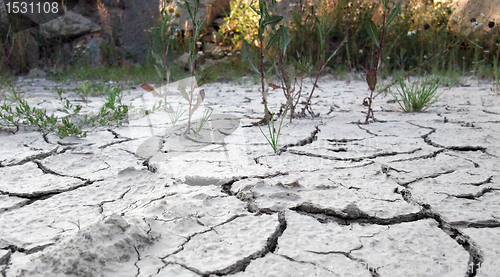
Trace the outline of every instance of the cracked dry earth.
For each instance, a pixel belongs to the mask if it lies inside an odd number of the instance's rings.
[[[362,101],[368,93],[365,81],[343,82],[326,76],[320,82],[312,105],[320,117],[296,119],[282,128],[281,155],[274,155],[258,127],[251,127],[251,123],[257,121],[263,110],[258,85],[243,81],[229,84],[218,83],[205,86],[207,97],[204,105],[214,108],[213,116],[198,136],[181,137],[187,120],[183,118],[173,128],[165,111],[159,110],[148,117],[133,116],[129,123],[119,127],[97,129],[84,138],[60,138],[24,129],[13,134],[4,129],[0,136],[0,271],[3,276],[373,276],[500,276],[500,242],[500,96],[490,91],[491,84],[467,80],[460,86],[440,89],[442,100],[423,113],[402,113],[389,97],[374,99],[375,115],[381,122],[364,125],[355,123],[364,119]],[[31,104],[57,112],[56,91],[41,89],[57,85],[42,79],[21,81]],[[158,100],[138,89],[130,89],[124,96],[124,103],[150,107]],[[275,111],[283,98],[280,91],[270,91],[270,103]],[[93,98],[83,110],[94,110],[101,105],[101,98]],[[183,98],[171,91],[168,100],[175,107]]]

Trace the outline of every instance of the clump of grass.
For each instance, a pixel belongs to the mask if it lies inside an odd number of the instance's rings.
[[[404,80],[400,80],[400,89],[397,87],[398,95],[394,94],[395,101],[397,102],[403,111],[408,112],[418,112],[423,111],[438,101],[440,96],[437,92],[438,86],[439,88],[438,82],[428,85],[423,82],[417,83],[413,83],[408,86]]]
[[[83,81],[78,89],[77,87],[77,90],[79,93],[82,100],[83,101],[86,103],[88,103],[88,99],[92,94],[91,86],[89,81],[84,81],[84,83]]]

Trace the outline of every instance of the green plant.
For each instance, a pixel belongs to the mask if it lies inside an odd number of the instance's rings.
[[[367,73],[366,80],[370,90],[370,97],[365,98],[364,102],[368,107],[367,114],[365,120],[365,124],[368,124],[369,119],[371,116],[373,120],[376,120],[373,114],[372,106],[373,96],[374,91],[376,87],[377,81],[377,73],[379,66],[380,57],[383,49],[384,39],[386,28],[397,16],[401,8],[401,2],[395,7],[386,19],[387,13],[389,12],[389,8],[386,4],[386,0],[382,0],[383,6],[383,17],[382,21],[381,36],[379,40],[378,35],[378,28],[372,20],[369,20],[368,25],[368,32],[376,47],[377,45],[375,66],[370,68]]]
[[[193,130],[197,136],[202,129],[205,124],[209,119],[213,111],[214,110],[210,108],[206,108],[204,112],[195,130],[194,128]]]
[[[160,82],[165,81],[170,82],[171,68],[171,61],[169,61],[171,55],[170,51],[174,45],[179,36],[179,32],[173,29],[172,25],[177,18],[174,7],[170,5],[172,1],[162,0],[161,3],[162,7],[160,11],[160,19],[159,19],[156,27],[151,29],[151,54],[155,62],[154,66],[158,74]]]
[[[438,101],[440,95],[437,94],[437,90],[439,86],[437,81],[432,84],[428,86],[424,82],[418,83],[413,83],[408,86],[402,78],[400,81],[400,89],[398,89],[398,95],[394,95],[395,100],[399,105],[405,112],[418,112],[426,110],[430,106]]]
[[[168,113],[170,121],[173,126],[175,126],[175,125],[180,118],[186,111],[180,106],[182,105],[178,105],[175,111],[172,110],[172,111]]]
[[[319,62],[318,67],[315,74],[316,75],[313,86],[301,112],[302,115],[304,115],[306,110],[314,117],[315,115],[310,106],[310,102],[314,92],[317,85],[318,80],[321,74],[333,57],[336,56],[339,50],[347,41],[348,36],[345,36],[343,40],[338,47],[329,57],[325,59],[326,55],[326,43],[328,34],[332,32],[334,24],[329,21],[324,13],[321,17],[315,16],[315,23],[311,32],[317,34],[317,39],[319,47],[318,54],[319,58]],[[307,74],[311,72],[309,72],[307,67],[304,67],[302,63],[294,61],[296,67],[302,69],[303,74]],[[302,85],[299,89],[302,90]]]
[[[286,106],[284,112],[282,113],[280,123],[277,131],[276,132],[273,116],[274,118],[274,114],[270,114],[270,119],[267,125],[268,127],[268,131],[269,137],[263,132],[261,127],[259,125],[259,128],[261,132],[264,136],[273,150],[275,154],[279,154],[280,151],[279,146],[279,138],[280,138],[283,121],[287,112],[288,106]]]
[[[105,126],[111,124],[121,125],[128,117],[128,106],[122,105],[121,100],[122,89],[118,87],[114,87],[105,98],[103,105],[97,114],[80,114],[82,107],[81,105],[75,105],[68,99],[62,96],[63,90],[57,89],[60,100],[63,106],[59,110],[67,114],[63,117],[59,117],[48,113],[45,109],[41,109],[31,106],[24,98],[24,96],[13,88],[12,93],[0,104],[0,123],[9,126],[14,126],[18,129],[22,126],[29,126],[37,128],[40,132],[47,133],[52,132],[63,138],[69,136],[80,136],[85,137],[88,132],[100,126]]]
[[[79,91],[81,99],[86,103],[88,103],[88,97],[92,96],[92,92],[90,82],[88,81],[84,81],[84,83],[83,81],[78,89],[77,87],[77,91]]]
[[[75,222],[69,221],[69,223],[73,224],[77,227],[80,232],[81,228],[80,220],[79,219]]]
[[[260,76],[262,100],[264,107],[264,118],[258,122],[254,123],[256,125],[260,125],[264,123],[268,123],[271,114],[268,109],[267,102],[267,87],[265,83],[266,79],[266,72],[264,68],[264,61],[265,57],[264,54],[265,50],[269,50],[270,46],[278,43],[278,49],[281,49],[283,53],[286,52],[286,48],[290,40],[287,31],[286,26],[280,26],[280,29],[276,30],[276,26],[283,18],[282,16],[270,14],[267,7],[266,1],[262,0],[259,0],[259,9],[253,7],[253,0],[251,1],[250,7],[259,17],[258,31],[259,59],[260,65],[258,69],[253,63],[248,54],[251,45],[246,41],[243,41],[244,52],[246,52],[245,56],[254,71]],[[266,28],[269,26],[272,30],[272,37],[265,48],[264,48]],[[276,6],[276,0],[271,0],[271,6],[274,10]]]
[[[243,40],[248,41],[253,41],[258,39],[258,35],[259,17],[250,7],[251,4],[255,7],[252,0],[235,0],[230,2],[230,13],[224,20],[226,21],[220,26],[219,31],[220,35],[224,38],[232,32],[233,37],[232,40],[233,44],[239,44],[237,43]]]
[[[201,30],[203,26],[204,20],[196,21],[196,17],[200,3],[200,0],[194,0],[194,5],[192,8],[188,1],[185,1],[184,3],[188,11],[190,20],[193,25],[193,35],[189,39],[189,56],[188,60],[189,68],[191,75],[189,89],[185,84],[184,80],[180,80],[178,88],[181,92],[183,96],[189,103],[187,128],[186,129],[185,134],[189,134],[191,127],[191,119],[194,112],[199,106],[204,99],[205,94],[203,89],[199,90],[197,98],[197,102],[193,105],[194,96],[194,92],[197,86],[195,75],[195,71],[197,63],[198,58],[197,45],[197,40]]]

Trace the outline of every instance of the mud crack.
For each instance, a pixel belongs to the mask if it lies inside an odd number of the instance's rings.
[[[485,194],[493,191],[497,191],[500,190],[500,189],[489,187],[484,187],[479,191],[475,193],[457,194],[451,194],[442,192],[442,193],[439,194],[444,194],[449,196],[451,197],[467,199],[476,200]]]
[[[423,149],[417,148],[409,151],[398,152],[396,151],[390,152],[386,152],[376,153],[372,155],[360,157],[343,158],[339,157],[335,157],[326,155],[311,153],[299,150],[293,150],[295,149],[288,150],[288,152],[293,154],[319,158],[331,160],[343,161],[347,161],[358,162],[368,159],[374,159],[379,157],[390,156],[394,156],[402,154],[412,154]]]
[[[475,183],[463,183],[460,185],[465,185],[480,186],[486,184],[491,183],[491,182],[493,178],[493,176],[489,176],[488,178],[482,181]]]
[[[449,174],[450,174],[456,171],[454,170],[446,170],[446,171],[430,174],[425,176],[419,177],[413,180],[405,182],[398,182],[396,179],[395,182],[402,186],[407,188],[410,184],[417,182],[424,179],[432,178],[436,178],[442,175]]]
[[[394,192],[401,194],[405,201],[411,204],[416,204],[422,207],[423,211],[427,214],[428,218],[432,218],[438,222],[438,227],[460,245],[469,253],[469,259],[467,267],[467,271],[465,274],[466,277],[472,277],[476,276],[477,272],[484,260],[483,255],[480,249],[475,244],[471,238],[456,228],[450,223],[445,220],[441,215],[433,210],[432,209],[431,205],[424,203],[419,203],[412,198],[411,194],[408,190],[404,189],[402,190],[397,190]]]
[[[311,132],[311,134],[307,137],[295,143],[288,144],[280,148],[279,152],[285,152],[290,147],[299,146],[303,146],[309,144],[310,144],[316,140],[317,140],[317,135],[320,131],[319,126],[318,124],[316,127],[315,125],[315,130]]]
[[[4,165],[5,166],[10,166],[23,165],[29,162],[31,162],[37,160],[41,160],[59,153],[56,151],[60,148],[58,146],[53,149],[47,152],[45,152],[37,154],[27,157],[16,163]]]
[[[114,141],[100,146],[97,148],[102,149],[103,149],[110,146],[117,144],[123,143],[129,141],[133,140],[130,138],[124,138],[117,141]]]
[[[187,269],[203,276],[210,276],[215,275],[219,276],[230,275],[240,272],[245,271],[246,267],[254,260],[263,257],[269,253],[274,253],[277,247],[278,240],[282,235],[286,229],[287,225],[284,212],[278,212],[278,218],[279,224],[275,230],[267,240],[266,244],[262,250],[253,253],[246,257],[223,269],[213,271],[209,272],[201,272],[198,270],[192,268],[188,268],[187,266],[177,263]],[[212,230],[215,226],[211,228]]]
[[[500,223],[499,221],[491,220],[485,220],[481,221],[471,222],[461,221],[451,222],[450,224],[455,227],[476,228],[496,228],[500,227]]]
[[[126,194],[132,189],[130,188],[123,192],[117,199],[109,200],[105,200],[101,202],[97,205],[99,209],[99,213],[103,214],[102,213],[104,212],[103,205],[107,203],[110,203],[123,199]]]
[[[427,155],[417,156],[419,157],[413,157],[404,159],[394,160],[390,162],[414,161],[412,160],[426,159],[435,158],[438,154],[442,153],[447,150],[445,149],[440,149],[436,151]]]
[[[318,251],[304,250],[311,253],[322,255],[337,254],[338,254],[342,255],[351,260],[357,262],[368,270],[372,277],[379,277],[378,270],[369,266],[369,263],[364,260],[363,259],[354,257],[351,253],[351,252],[356,250],[360,250],[363,246],[361,245],[360,247],[352,249],[348,252],[340,251],[334,251],[320,252]]]
[[[42,172],[46,174],[50,174],[55,175],[61,177],[68,177],[78,179],[83,181],[87,181],[89,180],[78,176],[73,176],[62,174],[61,174],[50,169],[45,166],[38,160],[34,160],[33,162],[35,163]]]
[[[330,208],[326,208],[318,207],[309,202],[305,202],[290,208],[290,209],[302,214],[314,217],[317,220],[322,223],[332,222],[336,222],[342,225],[349,225],[352,223],[361,223],[379,225],[392,225],[407,222],[412,222],[424,219],[431,218],[425,209],[415,213],[400,215],[388,218],[382,218],[368,215],[357,207],[355,204],[350,204],[342,210],[338,210]]]
[[[286,172],[277,172],[272,174],[266,175],[249,176],[245,176],[238,178],[236,178],[226,183],[221,185],[222,192],[230,196],[234,196],[241,201],[247,204],[246,208],[250,213],[267,214],[273,214],[277,212],[269,209],[263,209],[259,208],[255,202],[255,198],[253,196],[251,197],[241,193],[233,193],[232,187],[235,182],[251,178],[261,179],[265,179],[280,176],[285,176],[289,174]]]
[[[438,148],[451,150],[458,151],[480,151],[484,153],[486,153],[486,148],[481,146],[444,146],[436,143],[432,141],[429,137],[431,134],[435,133],[437,129],[436,128],[419,125],[411,122],[407,122],[410,124],[416,126],[420,128],[430,129],[431,131],[430,132],[426,134],[421,136],[421,138],[423,138],[425,143],[431,146]]]

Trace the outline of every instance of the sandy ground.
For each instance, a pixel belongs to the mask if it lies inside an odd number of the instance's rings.
[[[182,136],[187,123],[186,114],[173,127],[166,111],[160,109],[147,117],[139,116],[138,109],[151,106],[160,99],[138,88],[126,90],[123,101],[135,105],[130,122],[122,126],[96,129],[85,138],[60,138],[29,130],[21,130],[14,134],[4,129],[0,133],[0,273],[5,276],[383,276],[500,276],[500,266],[500,147],[500,96],[491,90],[491,83],[466,78],[453,88],[440,87],[441,100],[423,113],[402,113],[391,96],[375,98],[375,115],[379,122],[362,125],[366,108],[361,104],[369,92],[363,80],[341,81],[327,75],[321,79],[313,101],[313,110],[321,116],[285,121],[280,141],[281,155],[275,155],[258,128],[250,125],[263,115],[259,86],[246,79],[231,83],[217,83],[204,86],[207,98],[194,117],[196,122],[206,107],[213,108],[213,116],[198,135]],[[60,106],[55,89],[59,85],[43,79],[19,81],[31,104],[54,112]],[[277,111],[284,98],[281,91],[270,91],[270,110]],[[186,103],[178,92],[170,91],[167,101],[175,108]],[[103,99],[94,96],[82,112],[96,111]],[[65,92],[70,99],[79,99],[73,92]]]

